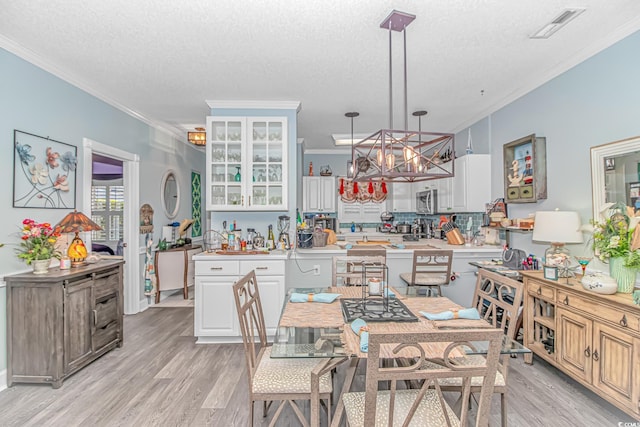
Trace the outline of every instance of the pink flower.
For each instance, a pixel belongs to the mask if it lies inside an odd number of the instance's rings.
[[[59,153],[51,151],[53,150],[49,146],[46,150],[47,162],[51,168],[55,168],[59,166],[59,165],[56,160],[59,158]]]

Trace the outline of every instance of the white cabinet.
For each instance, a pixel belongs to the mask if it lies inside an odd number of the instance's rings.
[[[485,212],[485,203],[491,202],[491,174],[490,170],[491,164],[490,155],[486,154],[470,154],[455,159],[455,174],[453,178],[453,204],[452,208],[454,212]]]
[[[325,213],[336,212],[336,182],[335,177],[309,176],[303,176],[303,212],[323,212]]]
[[[267,333],[270,337],[275,334],[285,295],[285,260],[267,260],[255,258],[248,260],[220,260],[217,256],[206,255],[208,259],[196,258],[195,264],[196,268],[195,302],[194,313],[194,333],[200,343],[241,342],[241,337],[232,286],[240,278],[252,270],[256,273],[262,304]]]
[[[338,218],[341,223],[349,223],[353,222],[358,223],[380,222],[381,214],[386,211],[386,203],[345,203],[338,199]]]
[[[288,210],[287,194],[288,166],[287,156],[288,148],[287,117],[228,117],[208,116],[207,121],[206,171],[207,210],[226,211],[281,211]]]
[[[390,195],[391,203],[391,212],[415,212],[416,208],[416,193],[418,189],[424,187],[418,186],[423,182],[410,183],[412,182],[397,182],[391,184],[391,190]]]

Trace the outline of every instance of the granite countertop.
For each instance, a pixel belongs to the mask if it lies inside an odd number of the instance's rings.
[[[378,244],[388,250],[387,254],[398,253],[409,253],[416,249],[449,249],[455,252],[471,252],[475,253],[480,252],[502,252],[502,247],[498,245],[468,246],[464,245],[450,245],[445,240],[437,239],[421,239],[418,241],[410,241],[399,244],[385,243]],[[347,242],[341,241],[336,244],[323,247],[317,247],[306,249],[297,248],[296,252],[302,254],[329,253],[346,253],[346,245],[357,246],[363,248],[372,247],[376,247],[375,241],[371,241],[367,244],[357,245],[353,242]]]
[[[218,254],[214,252],[202,252],[193,256],[192,259],[196,261],[208,261],[213,259],[218,260],[254,260],[259,259],[286,260],[289,256],[289,251],[275,250],[274,251],[257,254],[232,254],[228,255],[222,254]]]

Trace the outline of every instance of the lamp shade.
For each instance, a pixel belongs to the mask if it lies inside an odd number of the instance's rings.
[[[556,210],[554,211],[540,211],[536,212],[532,240],[541,242],[580,243],[584,242],[581,230],[581,221],[578,213],[571,211],[562,211]]]
[[[80,211],[75,210],[67,215],[55,226],[59,227],[60,233],[84,232],[93,231],[99,231],[103,229]]]

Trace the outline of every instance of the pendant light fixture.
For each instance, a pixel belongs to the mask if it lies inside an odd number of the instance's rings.
[[[354,135],[353,119],[359,116],[359,112],[348,112],[344,115],[349,118],[350,118],[351,122],[351,144],[352,156],[352,160],[347,162],[347,177],[349,178],[353,178],[354,174],[354,160],[353,155]]]
[[[421,122],[419,131],[408,131],[407,96],[407,72],[406,27],[415,19],[415,15],[394,10],[379,26],[389,31],[389,126],[356,143],[352,143],[352,161],[354,165],[353,181],[371,181],[410,182],[452,177],[454,173],[453,165],[446,169],[443,164],[454,159],[454,133],[421,132]],[[393,124],[392,48],[392,31],[403,32],[404,48],[404,130],[395,130]],[[421,121],[421,117],[428,112],[420,111],[413,114]]]

